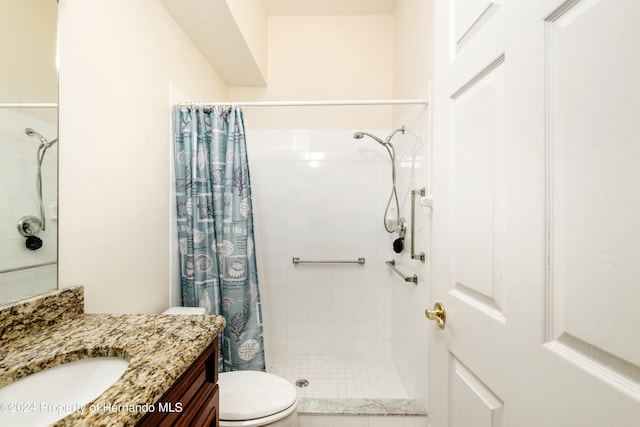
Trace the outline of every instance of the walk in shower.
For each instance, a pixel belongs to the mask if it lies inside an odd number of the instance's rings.
[[[398,138],[391,129],[326,129],[252,130],[249,123],[247,134],[248,153],[254,190],[254,212],[261,278],[267,358],[267,370],[294,383],[300,380],[301,412],[322,413],[321,407],[332,407],[327,413],[342,413],[342,405],[394,401],[402,413],[423,413],[426,382],[426,365],[413,367],[413,384],[407,384],[392,357],[394,288],[412,290],[384,265],[393,255],[393,242],[399,237],[394,228],[388,234],[381,220],[384,213],[385,225],[395,223],[405,189],[398,189],[400,201],[397,205],[392,192],[391,154],[373,141],[354,140],[354,136],[379,135],[383,145],[385,136]]]

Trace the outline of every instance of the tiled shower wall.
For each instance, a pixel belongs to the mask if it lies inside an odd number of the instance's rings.
[[[34,116],[43,114],[42,110],[35,111],[33,116],[2,108],[0,112],[0,271],[14,267],[53,262],[57,260],[57,225],[56,221],[57,187],[57,143],[47,150],[43,163],[43,174],[42,178],[44,203],[47,220],[46,231],[40,233],[39,237],[43,240],[43,247],[35,251],[28,250],[25,246],[25,238],[18,234],[17,223],[25,215],[39,216],[39,209],[36,192],[37,153],[40,142],[37,138],[27,136],[24,131],[26,127],[31,127],[50,140],[57,137],[57,130],[55,125]],[[53,265],[47,267],[27,269],[8,273],[0,273],[0,304],[56,288],[57,268]]]
[[[391,187],[391,165],[386,150],[372,139],[355,140],[352,136],[356,130],[365,130],[383,137],[389,134],[389,129],[313,130],[249,130],[247,139],[260,270],[264,273],[260,280],[264,311],[267,356],[291,355],[371,355],[386,356],[391,354],[391,308],[390,273],[384,262],[392,258],[392,238],[383,228],[383,214]],[[366,265],[293,265],[293,256],[313,260],[353,260],[365,256]]]

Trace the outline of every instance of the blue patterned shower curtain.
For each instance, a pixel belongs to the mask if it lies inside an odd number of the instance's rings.
[[[265,370],[262,322],[254,241],[252,206],[243,114],[241,107],[175,106],[174,112],[176,192],[181,283],[183,306],[197,306],[205,308],[207,313],[223,315],[227,320],[221,340],[220,370]]]

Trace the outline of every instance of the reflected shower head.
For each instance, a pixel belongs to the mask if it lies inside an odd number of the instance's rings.
[[[56,143],[58,140],[57,138],[53,140],[50,142],[39,133],[31,128],[25,128],[25,134],[29,136],[34,136],[40,140],[42,146],[48,148],[52,145]]]

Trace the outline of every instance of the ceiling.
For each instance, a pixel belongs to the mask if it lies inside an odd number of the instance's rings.
[[[160,0],[160,1],[226,83],[231,86],[263,87],[266,83],[264,72],[256,61],[254,54],[247,43],[245,36],[240,29],[229,5],[230,0]],[[339,15],[394,15],[397,0],[263,0],[267,15],[272,16],[316,16]],[[245,0],[241,5],[249,5],[253,0]]]
[[[297,16],[310,15],[365,15],[394,14],[397,0],[264,0],[264,2],[268,15],[274,16],[281,15]]]

